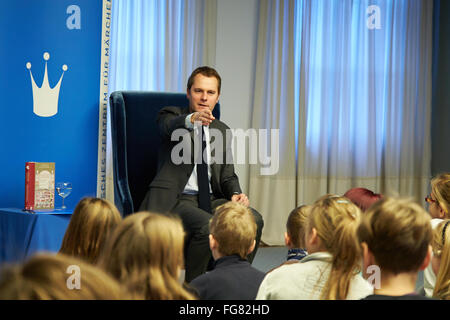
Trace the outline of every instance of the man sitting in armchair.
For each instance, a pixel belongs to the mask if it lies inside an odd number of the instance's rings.
[[[248,207],[250,203],[248,198],[241,190],[238,178],[234,171],[231,152],[231,137],[226,130],[230,128],[211,114],[219,99],[221,86],[221,79],[217,71],[212,68],[204,66],[193,71],[188,80],[187,87],[187,97],[190,105],[184,108],[166,106],[159,112],[157,121],[162,140],[158,163],[158,172],[151,184],[140,209],[155,212],[177,214],[181,219],[186,232],[185,265],[186,271],[185,280],[189,282],[207,270],[208,264],[212,257],[209,245],[209,222],[216,207],[228,201],[238,202]],[[180,158],[180,152],[175,152],[174,147],[179,148],[179,141],[173,141],[173,133],[179,129],[185,130],[194,143],[190,145],[188,158],[184,153],[181,157],[190,161],[181,162],[173,159],[174,155]],[[255,217],[257,227],[256,246],[254,251],[249,255],[248,259],[251,263],[257,250],[264,223],[261,215],[255,210],[250,208]],[[211,148],[213,132],[219,132],[225,142],[220,150]],[[195,149],[196,141],[199,147]]]

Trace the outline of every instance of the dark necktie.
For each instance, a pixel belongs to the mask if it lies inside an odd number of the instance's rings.
[[[211,203],[209,190],[208,167],[207,163],[203,159],[203,155],[205,154],[206,146],[205,134],[204,130],[204,126],[202,126],[202,130],[201,139],[202,144],[200,161],[197,165],[197,170],[198,192],[198,196],[199,208],[211,213]]]

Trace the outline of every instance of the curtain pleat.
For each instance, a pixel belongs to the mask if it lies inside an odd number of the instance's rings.
[[[294,1],[260,1],[255,87],[252,121],[252,129],[267,129],[267,136],[258,134],[258,149],[260,153],[262,144],[267,145],[267,156],[272,155],[270,165],[279,160],[277,173],[272,175],[270,169],[267,175],[266,170],[268,166],[261,163],[250,166],[249,197],[252,206],[262,214],[265,220],[265,225],[263,231],[263,240],[270,244],[277,243],[278,238],[283,236],[284,229],[288,214],[293,208],[296,202],[296,165],[295,140],[294,73]],[[274,144],[270,136],[271,130],[277,130],[279,138],[278,145]]]
[[[178,92],[185,92],[187,80],[191,72],[199,66],[206,65],[215,66],[215,43],[217,8],[217,0],[113,0],[112,5],[111,40],[109,86],[109,93],[119,90],[132,90]],[[108,130],[106,165],[107,163],[106,199],[113,201],[114,195],[113,173],[110,125],[110,118],[108,113]]]
[[[381,194],[411,197],[423,205],[423,199],[427,192],[430,176],[430,145],[432,20],[433,2],[425,0],[405,1],[386,0],[378,3],[380,28],[368,28],[368,21],[375,12],[367,10],[372,1],[331,0],[327,1],[302,0],[296,1],[262,1],[259,19],[257,60],[253,123],[253,128],[278,128],[280,132],[280,171],[273,176],[262,176],[257,165],[250,169],[249,196],[266,221],[262,239],[269,244],[283,244],[283,233],[287,216],[294,207],[311,203],[326,193],[343,194],[352,187],[365,187]],[[286,15],[286,7],[294,15]],[[282,54],[292,49],[293,54]],[[283,22],[289,23],[287,29]]]

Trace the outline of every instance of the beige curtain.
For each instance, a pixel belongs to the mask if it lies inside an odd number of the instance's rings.
[[[427,192],[430,176],[430,151],[432,1],[397,1],[380,3],[377,11],[367,9],[372,4],[367,1],[261,1],[255,88],[253,128],[280,128],[280,169],[277,175],[262,176],[257,165],[250,169],[249,194],[253,204],[266,219],[262,240],[269,244],[282,244],[287,215],[295,206],[311,203],[323,194],[330,193],[342,194],[351,187],[365,187],[384,194],[412,197],[423,205],[423,199]]]
[[[252,206],[263,215],[265,222],[262,240],[269,244],[281,244],[286,220],[289,213],[296,204],[296,187],[297,183],[295,139],[294,78],[294,1],[273,1],[269,0],[260,2],[254,101],[251,127],[257,129],[274,129],[279,130],[279,169],[277,173],[272,175],[261,174],[261,169],[266,167],[259,160],[257,165],[250,165],[249,196]],[[268,137],[262,141],[258,141],[258,146],[263,142],[267,144],[269,150],[276,147],[270,143],[271,139]]]
[[[200,65],[215,65],[216,36],[217,0],[114,0],[112,8],[109,93],[119,90],[164,91],[171,92],[185,92],[187,80],[191,72]],[[106,196],[108,200],[114,201],[114,189],[110,126],[108,113],[107,146],[106,165],[107,169]]]

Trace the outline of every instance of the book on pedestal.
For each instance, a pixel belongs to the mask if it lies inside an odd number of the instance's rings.
[[[55,195],[55,162],[26,162],[25,167],[25,210],[54,209]]]

